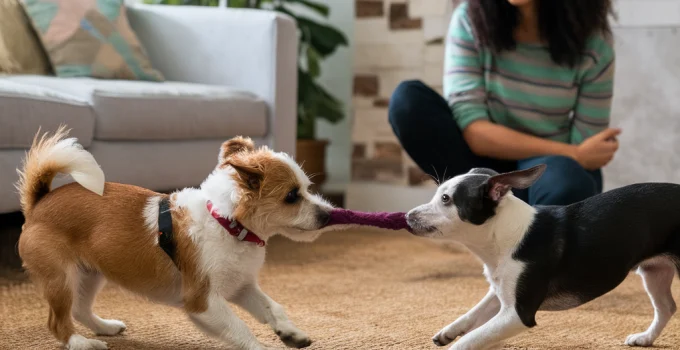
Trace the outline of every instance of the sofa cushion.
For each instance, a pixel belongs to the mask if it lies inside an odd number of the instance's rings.
[[[5,78],[0,78],[0,149],[17,148],[29,148],[39,128],[43,131],[55,131],[62,124],[66,124],[71,130],[70,136],[77,137],[82,145],[86,147],[92,142],[95,121],[94,114],[88,100],[77,96],[37,85],[15,82]]]
[[[102,140],[176,140],[223,139],[239,135],[260,137],[267,135],[267,107],[265,102],[253,94],[226,87],[174,82],[165,82],[161,83],[140,81],[102,80],[87,78],[60,78],[37,76],[11,76],[10,80],[43,86],[90,101],[95,111],[96,125],[94,138]]]

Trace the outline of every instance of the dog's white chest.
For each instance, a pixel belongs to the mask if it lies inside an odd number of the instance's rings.
[[[244,242],[238,241],[229,237],[225,237],[224,239],[207,244],[202,247],[202,255],[203,265],[207,271],[212,287],[218,289],[223,296],[227,298],[235,293],[245,284],[255,281],[258,273],[264,262],[265,254],[265,248],[261,247],[249,242]]]
[[[264,261],[264,252],[255,252],[254,256],[240,255],[236,257],[231,257],[225,256],[219,260],[219,266],[212,271],[211,276],[211,283],[213,280],[226,296],[236,291],[244,284],[254,281]]]

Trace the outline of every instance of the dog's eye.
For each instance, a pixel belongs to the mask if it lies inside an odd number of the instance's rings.
[[[445,194],[443,194],[441,198],[443,204],[447,204],[451,201],[451,197],[449,195]]]
[[[291,204],[296,203],[299,198],[299,190],[296,188],[292,190],[286,195],[285,200],[286,203]]]

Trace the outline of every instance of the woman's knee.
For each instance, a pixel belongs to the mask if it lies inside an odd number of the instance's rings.
[[[529,195],[529,199],[532,204],[553,205],[566,205],[581,201],[597,194],[597,187],[595,182],[590,173],[583,168],[579,163],[568,157],[556,156],[546,157],[543,162],[547,165],[545,173],[530,190]]]
[[[397,86],[392,95],[389,102],[388,116],[389,121],[393,128],[402,129],[416,120],[419,103],[420,98],[419,97],[426,86],[419,80],[408,80],[402,82]]]

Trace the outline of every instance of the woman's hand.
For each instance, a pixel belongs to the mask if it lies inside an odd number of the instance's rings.
[[[616,128],[610,128],[596,134],[582,142],[581,144],[576,147],[572,158],[587,170],[594,170],[602,168],[612,160],[616,151],[618,150],[618,141],[616,138],[621,132],[621,130]]]
[[[463,135],[473,153],[482,156],[500,159],[517,160],[538,156],[553,155],[559,155],[569,157],[575,160],[584,168],[590,170],[599,169],[610,162],[618,148],[618,142],[615,137],[620,134],[621,130],[610,128],[594,135],[584,141],[580,145],[568,144],[541,138],[516,131],[506,127],[484,120],[480,120],[472,123],[463,131]]]

